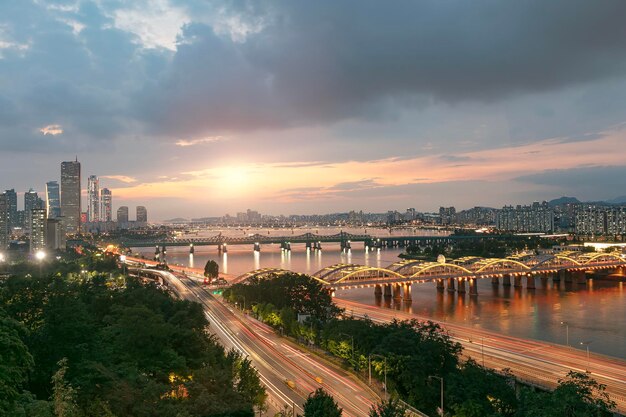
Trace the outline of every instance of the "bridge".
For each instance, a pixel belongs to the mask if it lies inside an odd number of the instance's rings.
[[[189,246],[191,254],[196,246],[217,246],[220,252],[227,252],[228,245],[253,245],[254,250],[260,251],[262,244],[280,244],[282,249],[291,251],[291,244],[304,243],[307,249],[322,250],[322,243],[340,243],[342,249],[350,249],[352,244],[356,242],[363,242],[366,248],[403,247],[414,245],[450,244],[460,240],[475,240],[492,239],[497,237],[492,235],[459,235],[437,236],[390,236],[382,237],[365,234],[354,234],[341,232],[333,235],[321,235],[309,233],[298,235],[278,236],[255,234],[238,237],[228,236],[220,234],[208,237],[186,238],[173,237],[153,238],[139,238],[123,237],[111,242],[128,248],[139,247],[151,247],[160,248],[161,251],[168,246]],[[501,240],[505,236],[496,236]]]
[[[325,267],[311,276],[333,292],[342,289],[364,288],[373,287],[376,296],[392,297],[397,300],[411,301],[411,286],[415,284],[436,281],[438,289],[465,293],[468,283],[470,295],[478,295],[478,280],[491,279],[492,284],[497,285],[522,287],[525,280],[527,288],[532,289],[536,288],[536,279],[546,280],[551,278],[555,281],[575,282],[579,284],[586,284],[586,273],[607,274],[612,271],[622,275],[626,275],[626,259],[619,255],[610,253],[561,252],[557,254],[543,255],[525,254],[503,258],[466,257],[447,261],[443,256],[436,262],[429,262],[418,260],[401,260],[383,268],[353,264],[337,264]],[[275,268],[265,268],[246,273],[238,277],[233,283],[240,282],[245,283],[255,278],[274,277],[291,271]]]

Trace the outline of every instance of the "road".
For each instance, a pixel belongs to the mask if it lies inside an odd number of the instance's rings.
[[[294,344],[276,335],[273,329],[246,315],[240,313],[223,304],[207,292],[200,284],[189,278],[184,278],[166,271],[159,272],[167,281],[170,287],[182,298],[198,302],[203,305],[212,331],[227,349],[234,349],[250,359],[260,375],[261,379],[267,390],[270,409],[277,411],[285,406],[292,408],[298,413],[303,414],[302,405],[309,393],[320,387],[332,394],[344,411],[343,416],[367,416],[370,408],[379,398],[354,376],[339,368],[327,363],[314,355],[300,349]]]
[[[465,356],[473,358],[478,363],[497,370],[508,368],[520,379],[544,387],[555,388],[560,380],[571,370],[582,372],[589,371],[595,380],[605,385],[612,400],[616,402],[619,413],[626,414],[626,361],[591,353],[588,360],[586,352],[569,347],[531,340],[521,339],[487,331],[449,323],[440,322],[410,313],[368,305],[342,299],[335,298],[334,302],[356,317],[367,317],[376,322],[389,322],[395,318],[401,320],[409,319],[430,320],[439,324],[448,331],[452,338],[463,346]]]

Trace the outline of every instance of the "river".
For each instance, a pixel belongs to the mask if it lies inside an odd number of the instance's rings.
[[[490,280],[481,280],[479,284],[479,295],[475,297],[453,293],[438,293],[433,283],[414,284],[412,290],[413,302],[409,305],[381,305],[381,308],[399,308],[438,320],[454,322],[518,337],[534,339],[565,345],[568,331],[570,345],[578,349],[587,349],[581,342],[588,343],[590,351],[626,359],[626,283],[590,280],[584,285],[549,282],[544,288],[537,279],[537,290],[520,289],[512,287],[492,287]],[[190,255],[188,247],[167,247],[167,261],[201,269],[209,258],[217,261],[222,272],[232,275],[239,275],[258,268],[273,267],[311,274],[327,266],[338,263],[353,263],[381,267],[385,267],[398,260],[402,249],[394,248],[365,251],[362,243],[353,242],[351,251],[345,253],[340,250],[339,244],[322,244],[322,251],[306,251],[304,244],[291,244],[292,251],[281,251],[279,245],[263,245],[260,252],[254,252],[250,245],[243,246],[229,245],[227,254],[218,254],[216,247],[196,247],[194,255]],[[250,230],[228,229],[199,232],[197,236],[221,234],[238,235],[252,233],[279,235],[297,235],[308,232],[327,235],[338,233],[340,229],[328,228],[290,230]],[[369,228],[365,229],[342,229],[350,233],[365,233],[377,236],[402,235],[446,235],[445,231],[415,229],[393,230]],[[355,289],[336,292],[339,297],[368,304],[377,305],[372,289]],[[142,248],[133,250],[151,258],[153,248]]]

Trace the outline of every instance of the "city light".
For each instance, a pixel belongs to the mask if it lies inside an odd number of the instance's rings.
[[[38,261],[43,261],[44,258],[45,260],[46,254],[44,251],[40,250],[36,252],[35,256]]]

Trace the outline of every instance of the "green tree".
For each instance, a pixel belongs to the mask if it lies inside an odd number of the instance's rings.
[[[76,403],[76,390],[66,381],[65,376],[68,368],[67,365],[67,359],[64,358],[58,362],[59,370],[52,376],[53,392],[52,398],[54,409],[55,417],[77,417],[81,415],[80,411]]]
[[[559,385],[552,394],[551,399],[551,407],[554,415],[569,417],[598,416],[609,415],[611,410],[615,409],[616,403],[610,399],[605,390],[606,386],[595,381],[588,373],[570,371],[565,380],[559,380]]]
[[[369,417],[404,417],[406,412],[406,408],[396,399],[390,399],[372,406],[369,413]]]
[[[342,410],[332,396],[323,389],[319,387],[315,392],[310,394],[303,406],[304,412],[304,417],[340,417],[342,414]]]
[[[218,278],[219,274],[219,265],[213,260],[208,260],[205,266],[204,271],[204,275],[209,278],[213,279]]]
[[[33,359],[21,337],[26,333],[25,328],[18,322],[6,316],[4,311],[0,309],[0,414],[8,416],[15,406],[15,402],[20,394],[20,389],[26,380],[29,372],[33,365]]]

